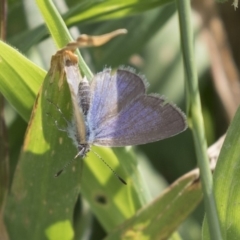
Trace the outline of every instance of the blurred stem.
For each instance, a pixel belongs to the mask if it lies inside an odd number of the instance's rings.
[[[4,113],[3,115],[4,107],[4,99],[2,95],[0,93],[0,143],[1,141],[0,148],[0,195],[0,216],[1,214],[1,210],[5,209],[4,208],[5,199],[7,195],[9,184],[9,165],[8,148],[7,131],[4,119]]]
[[[53,38],[56,45],[60,48],[61,48],[65,47],[68,43],[73,41],[73,40],[64,21],[51,0],[36,0],[36,2],[42,14],[49,31],[50,31],[51,35]],[[79,66],[81,71],[88,79],[92,79],[92,74],[90,70],[84,61],[78,50],[77,49],[77,53],[79,61]]]
[[[0,96],[0,147],[0,217],[1,219],[1,215],[4,208],[5,199],[7,195],[9,184],[9,164],[8,151],[7,130],[4,118],[4,98],[1,93]],[[7,8],[7,4],[6,0],[2,0],[0,3],[0,39],[4,41],[5,41],[6,37],[6,30]]]
[[[6,15],[7,9],[7,4],[6,0],[1,0],[0,5],[0,39],[4,41],[5,41],[6,37],[6,19],[7,13]]]
[[[194,140],[198,162],[198,166],[200,170],[201,181],[204,195],[204,199],[208,224],[210,232],[211,239],[216,239],[220,240],[222,239],[219,220],[214,197],[213,190],[213,182],[207,152],[207,146],[205,138],[204,127],[203,119],[201,109],[201,105],[199,93],[197,73],[195,65],[193,50],[193,35],[191,23],[191,19],[190,15],[191,11],[190,0],[176,0],[178,10],[181,38],[183,56],[186,78],[186,84],[188,95],[188,117],[189,117],[193,133]]]

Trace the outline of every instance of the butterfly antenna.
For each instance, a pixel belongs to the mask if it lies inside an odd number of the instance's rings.
[[[102,161],[112,172],[115,176],[116,177],[124,184],[127,185],[126,181],[117,174],[110,166],[98,153],[92,150],[91,150],[98,158],[102,160]]]
[[[67,162],[62,169],[57,172],[54,176],[55,177],[59,177],[57,176],[61,175],[62,172],[76,159],[81,153],[81,150],[75,157]]]

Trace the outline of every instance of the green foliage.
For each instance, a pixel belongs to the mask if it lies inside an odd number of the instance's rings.
[[[106,239],[180,239],[179,234],[175,232],[187,216],[192,224],[181,227],[181,233],[185,239],[200,239],[200,227],[202,215],[198,218],[189,215],[202,198],[196,170],[181,178],[167,189],[166,180],[171,182],[196,166],[192,141],[189,131],[171,139],[137,148],[110,149],[91,147],[127,182],[127,186],[122,185],[94,153],[90,152],[83,162],[77,159],[60,177],[54,179],[54,175],[69,160],[73,159],[77,152],[71,141],[65,133],[58,130],[54,122],[57,118],[59,129],[67,126],[55,104],[59,106],[67,120],[71,119],[71,107],[69,91],[65,80],[60,88],[59,83],[61,76],[57,70],[54,75],[50,70],[50,56],[57,52],[48,42],[39,52],[38,45],[48,38],[47,29],[58,48],[64,47],[72,38],[67,27],[78,25],[81,32],[91,35],[102,34],[120,28],[127,28],[130,34],[116,38],[102,47],[81,50],[82,57],[78,52],[80,69],[90,79],[93,72],[100,71],[105,65],[115,67],[122,64],[132,66],[146,75],[150,82],[151,91],[163,94],[178,105],[184,105],[183,69],[180,54],[178,28],[174,4],[167,0],[159,1],[130,0],[126,1],[113,0],[103,1],[68,1],[69,10],[61,17],[51,1],[37,0],[38,9],[44,18],[44,24],[28,28],[27,19],[29,8],[18,1],[11,1],[9,8],[9,17],[10,21],[7,41],[24,53],[26,57],[5,43],[0,42],[0,91],[14,110],[7,105],[7,119],[14,115],[8,122],[10,149],[10,171],[9,176],[11,184],[4,210],[4,218],[8,235],[13,239],[90,239],[89,232],[94,240],[103,237],[97,228],[96,221],[92,221],[92,212],[105,232]],[[198,69],[201,75],[206,69],[206,60],[198,58]],[[29,124],[23,142],[21,142],[25,125],[17,113]],[[20,17],[18,25],[10,23],[17,13]],[[214,121],[214,115],[210,115],[207,125],[212,126]],[[214,129],[207,129],[210,135],[214,135]],[[202,106],[210,113],[209,106]],[[192,232],[189,226],[193,226],[196,231]],[[19,155],[19,148],[21,143],[23,147]],[[43,70],[44,66],[48,66],[47,71]]]
[[[40,85],[46,72],[23,56],[16,50],[4,43],[0,41],[1,63],[1,68],[2,70],[0,74],[1,79],[0,84],[1,92],[5,97],[25,120],[29,120],[30,115],[33,103],[36,97]]]
[[[216,202],[218,207],[218,211],[223,239],[237,239],[240,237],[239,220],[239,205],[237,204],[239,197],[239,175],[240,155],[239,149],[240,139],[240,129],[239,125],[240,117],[240,108],[239,108],[227,132],[227,135],[222,148],[220,154],[218,162],[216,169],[214,173],[214,190],[216,198]],[[207,227],[206,221],[204,221],[203,239],[210,239],[209,234]]]

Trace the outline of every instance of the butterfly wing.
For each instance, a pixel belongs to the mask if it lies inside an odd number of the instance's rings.
[[[78,104],[78,96],[77,98],[79,82],[81,80],[81,76],[78,67],[77,63],[68,59],[65,59],[64,70],[65,70],[67,82],[70,90],[72,103],[73,110],[73,114],[74,118],[72,122],[73,126],[72,125],[68,127],[68,131],[69,135],[73,140],[75,144],[75,145],[84,144],[86,143],[86,130],[83,112],[82,111]]]
[[[96,145],[117,147],[121,146],[136,145],[157,141],[174,135],[182,131],[186,128],[186,122],[184,114],[174,105],[166,102],[163,97],[156,95],[146,95],[146,85],[144,80],[139,76],[128,69],[119,69],[114,75],[110,76],[110,70],[108,69],[96,75],[91,85],[91,95],[90,106],[87,118],[89,133],[88,142]]]

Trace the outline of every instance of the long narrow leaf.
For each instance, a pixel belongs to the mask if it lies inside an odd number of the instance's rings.
[[[40,68],[26,58],[17,51],[8,45],[1,41],[0,42],[0,59],[1,57],[0,66],[0,91],[8,101],[25,120],[28,121],[30,116],[31,110],[38,91],[46,73]]]
[[[134,0],[122,1],[118,0],[100,1],[86,1],[82,3],[78,3],[69,10],[69,12],[64,15],[63,18],[67,26],[69,27],[83,23],[89,23],[106,20],[128,17],[133,15],[142,13],[148,10],[156,8],[172,2],[172,0],[164,0],[158,1],[152,0],[147,2],[142,0]],[[40,25],[34,29],[28,31],[14,38],[10,39],[10,43],[18,48],[24,52],[28,50],[32,45],[37,44],[41,40],[47,37],[48,33],[47,29],[44,25]],[[44,6],[51,5],[51,2],[47,1],[39,0],[37,2],[39,6],[45,8]],[[55,28],[55,32],[61,33],[60,28]],[[65,37],[65,40],[70,40],[69,37]]]
[[[42,89],[35,103],[31,118],[26,135],[23,149],[12,184],[11,192],[8,198],[5,213],[8,230],[11,239],[47,239],[55,239],[59,238],[64,239],[71,239],[73,235],[72,224],[73,209],[80,189],[80,175],[70,170],[67,174],[58,179],[54,179],[54,175],[59,167],[58,160],[74,151],[70,142],[55,133],[54,121],[48,114],[50,105],[47,104],[46,93],[49,97],[54,94],[59,95],[64,94],[64,87],[61,92],[48,82],[53,79],[51,74],[48,74],[45,81]],[[59,80],[59,74],[54,74],[55,81]],[[58,149],[62,143],[66,148],[61,147],[62,151]]]
[[[124,222],[124,224],[120,226],[110,233],[106,240],[127,239],[157,239],[159,240],[164,239],[168,239],[180,224],[189,214],[197,205],[201,199],[202,195],[201,190],[201,185],[199,179],[199,171],[196,169],[180,178],[174,183],[170,186],[158,197],[152,202],[140,210],[130,219]]]
[[[224,240],[231,239],[240,239],[240,231],[239,227],[240,217],[239,213],[240,209],[238,202],[240,201],[240,185],[239,180],[240,174],[239,170],[240,166],[240,153],[239,149],[240,141],[240,107],[236,113],[234,118],[229,128],[219,156],[218,162],[214,174],[214,190],[218,212],[220,220],[221,228],[222,235]],[[207,228],[207,224],[206,218],[204,222],[203,235],[203,239],[210,239],[209,233]]]

